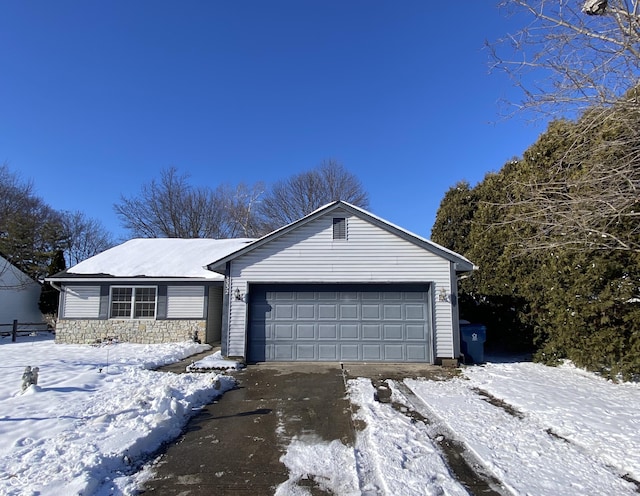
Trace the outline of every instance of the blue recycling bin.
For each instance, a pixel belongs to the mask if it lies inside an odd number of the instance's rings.
[[[484,363],[484,344],[486,340],[486,326],[479,324],[460,324],[462,351],[465,357],[465,359],[472,363]]]

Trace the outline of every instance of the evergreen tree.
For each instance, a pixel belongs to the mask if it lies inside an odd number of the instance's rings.
[[[460,282],[460,313],[464,318],[485,323],[488,328],[488,346],[514,348],[533,344],[537,348],[536,359],[550,364],[567,358],[578,365],[611,377],[640,377],[640,252],[636,248],[640,229],[638,196],[629,194],[639,187],[637,167],[621,159],[640,149],[638,127],[630,124],[636,117],[620,119],[611,112],[633,113],[624,106],[607,110],[608,119],[595,125],[592,114],[574,121],[560,120],[551,123],[545,133],[517,160],[510,161],[497,173],[488,174],[470,193],[474,199],[466,214],[473,210],[470,225],[460,213],[462,203],[453,188],[446,195],[434,226],[435,240],[463,249],[462,253],[480,267],[473,276]],[[536,198],[538,185],[544,192],[544,203],[531,204],[531,199]],[[570,226],[581,224],[584,240]],[[606,210],[608,206],[616,209],[617,217]],[[581,154],[573,153],[577,146]],[[456,242],[455,236],[465,237]]]
[[[477,199],[472,189],[467,181],[461,181],[447,191],[439,207],[434,225],[431,231],[431,239],[442,246],[464,255],[469,251],[469,235],[471,231],[471,224],[477,205]]]
[[[41,312],[45,315],[57,315],[59,302],[59,292],[47,282],[43,282],[39,303],[39,307]],[[57,250],[54,255],[48,268],[47,277],[52,276],[66,269],[66,265],[63,250]]]
[[[0,253],[14,265],[34,279],[38,280],[44,277],[47,271],[47,266],[56,250],[64,248],[66,240],[60,214],[47,205],[44,201],[34,194],[31,183],[23,181],[5,165],[0,165]]]

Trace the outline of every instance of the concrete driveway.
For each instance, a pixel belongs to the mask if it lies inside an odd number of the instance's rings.
[[[226,393],[220,400],[210,404],[191,420],[185,432],[177,442],[167,447],[155,467],[156,477],[145,484],[144,494],[193,496],[206,495],[272,495],[276,487],[288,479],[288,470],[279,460],[293,436],[314,435],[327,441],[336,439],[347,445],[353,445],[355,438],[355,428],[352,422],[351,406],[345,395],[345,379],[351,377],[369,377],[374,380],[378,379],[426,376],[443,373],[443,368],[424,365],[385,365],[345,364],[344,368],[337,363],[279,363],[251,365],[233,375],[238,379],[239,387]],[[309,487],[312,494],[326,494]]]

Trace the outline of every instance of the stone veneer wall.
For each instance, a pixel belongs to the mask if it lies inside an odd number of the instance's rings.
[[[114,319],[106,320],[73,320],[59,319],[56,324],[56,334],[55,341],[59,343],[72,344],[88,344],[112,340],[143,344],[153,344],[193,340],[196,335],[198,339],[204,341],[206,334],[206,320],[136,320],[128,319],[118,320]]]

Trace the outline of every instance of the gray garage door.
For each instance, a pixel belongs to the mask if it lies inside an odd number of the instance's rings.
[[[347,361],[432,362],[432,349],[429,310],[428,286],[424,285],[251,285],[250,290],[248,357],[249,361]]]

